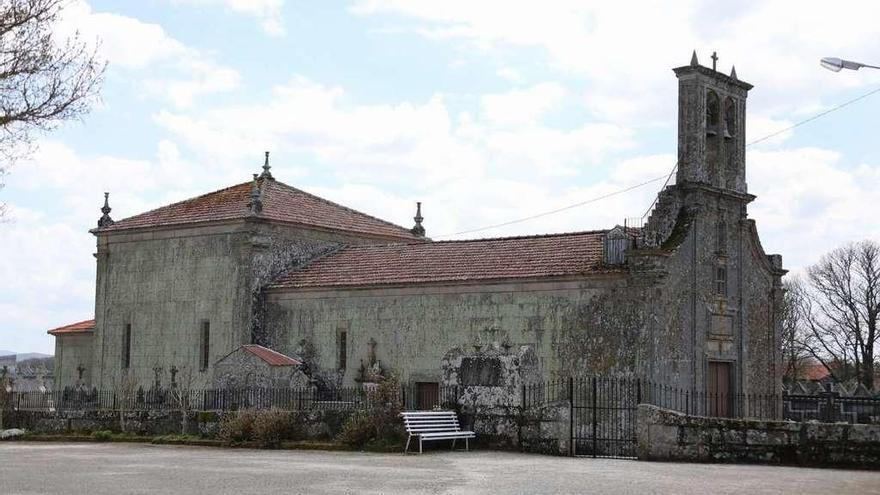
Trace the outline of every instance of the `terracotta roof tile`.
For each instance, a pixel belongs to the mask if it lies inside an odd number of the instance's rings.
[[[333,287],[391,284],[415,284],[457,281],[530,278],[576,275],[609,270],[603,263],[603,238],[605,231],[475,240],[381,245],[377,246],[347,246],[283,275],[270,287],[283,288]]]
[[[263,346],[252,344],[242,346],[244,350],[259,358],[271,366],[298,366],[302,364],[300,361]]]
[[[69,334],[90,333],[94,331],[95,327],[95,320],[91,319],[49,330],[47,333],[51,335],[64,335]]]
[[[318,197],[272,179],[260,179],[263,208],[257,218],[286,222],[356,233],[411,240],[417,239],[408,229]],[[95,233],[112,232],[130,229],[179,225],[247,218],[251,216],[249,206],[252,181],[233,186],[166,206],[118,221],[107,227],[93,229]]]

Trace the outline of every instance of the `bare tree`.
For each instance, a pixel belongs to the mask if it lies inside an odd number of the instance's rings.
[[[78,33],[67,39],[59,40],[55,33],[61,13],[70,0],[0,0],[0,179],[8,170],[8,164],[31,151],[34,131],[49,131],[63,121],[77,118],[87,112],[97,96],[106,66],[96,55],[97,46],[91,48],[81,40]]]
[[[181,428],[180,435],[186,435],[188,423],[189,414],[194,408],[197,402],[193,400],[195,377],[192,372],[192,368],[184,366],[182,371],[173,366],[172,369],[173,376],[170,391],[170,397],[173,405],[180,412]]]
[[[799,343],[815,358],[828,368],[836,380],[856,379],[869,389],[873,389],[876,360],[875,348],[878,338],[878,320],[880,316],[880,243],[867,240],[856,243],[852,243],[836,249],[822,257],[819,262],[808,269],[808,286],[802,287],[799,311],[803,326]]]
[[[784,293],[783,302],[781,310],[782,330],[782,344],[783,376],[786,381],[793,381],[802,377],[805,369],[811,362],[811,355],[809,349],[805,348],[803,334],[804,325],[802,315],[804,292],[803,282],[798,278],[791,277],[783,281]]]
[[[134,409],[138,388],[138,381],[130,369],[125,369],[115,381],[115,385],[114,389],[116,397],[116,405],[119,413],[120,431],[126,432],[126,421],[125,416],[128,411]]]

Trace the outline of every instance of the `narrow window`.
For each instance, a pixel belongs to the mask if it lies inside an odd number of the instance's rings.
[[[346,368],[347,356],[347,331],[340,331],[338,334],[338,340],[337,344],[338,352],[338,369],[342,370]]]
[[[725,137],[730,138],[736,136],[736,110],[734,102],[729,96],[725,101],[724,113],[725,129]]]
[[[717,133],[720,121],[720,114],[721,112],[719,99],[716,93],[710,90],[707,94],[706,103],[706,122],[707,134],[713,135]]]
[[[727,267],[722,265],[716,268],[716,294],[720,296],[727,296]]]
[[[131,324],[126,324],[124,330],[123,340],[122,355],[122,368],[127,370],[130,366],[131,354]]]
[[[201,321],[200,356],[200,369],[203,371],[208,369],[210,360],[210,321]]]
[[[718,221],[717,228],[716,238],[717,248],[717,252],[721,253],[725,253],[727,249],[727,226],[725,220]]]

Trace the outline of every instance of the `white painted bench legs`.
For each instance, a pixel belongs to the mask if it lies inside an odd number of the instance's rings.
[[[409,445],[412,437],[412,435],[409,435],[407,441],[404,454],[406,454],[408,450]]]

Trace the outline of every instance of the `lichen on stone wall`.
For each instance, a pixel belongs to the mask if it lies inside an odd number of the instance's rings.
[[[278,237],[268,236],[259,239],[259,247],[251,260],[251,297],[252,301],[251,322],[251,342],[257,344],[272,348],[284,341],[277,335],[279,329],[266,322],[266,307],[265,287],[282,274],[339,248],[341,244],[322,242],[312,242],[299,239],[295,240]]]
[[[555,346],[562,370],[568,370],[571,376],[583,376],[595,374],[635,374],[641,330],[645,323],[646,317],[644,305],[631,292],[627,293],[617,290],[613,290],[594,297],[588,301],[572,305],[563,313],[561,331]]]

